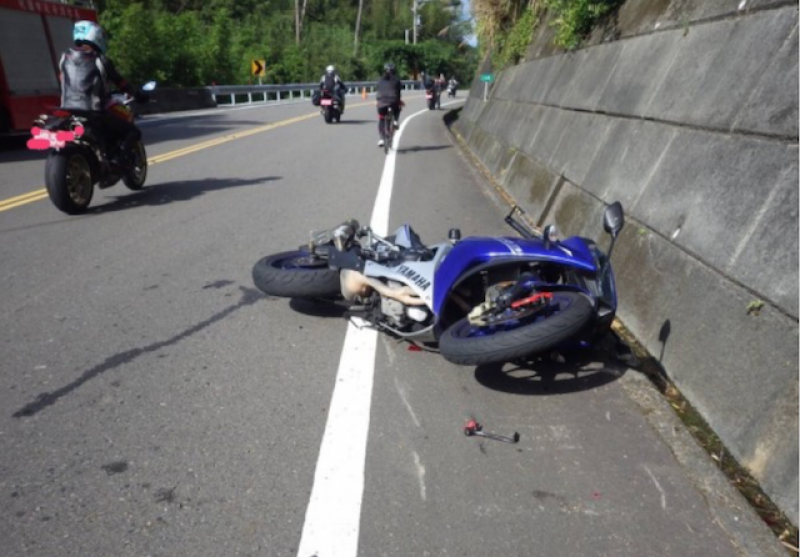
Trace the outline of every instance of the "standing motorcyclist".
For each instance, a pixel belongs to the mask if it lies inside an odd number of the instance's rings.
[[[440,73],[438,78],[437,78],[435,83],[436,93],[436,104],[438,109],[441,109],[441,94],[445,91],[446,87],[446,80],[444,74]]]
[[[452,77],[451,77],[448,83],[448,91],[451,96],[455,97],[456,92],[458,85],[458,83],[454,76]]]
[[[337,73],[334,65],[328,65],[320,81],[320,88],[321,92],[327,90],[338,99],[341,113],[343,114],[345,110],[345,97],[346,87]]]
[[[60,79],[62,92],[61,105],[65,108],[96,112],[97,132],[104,143],[109,157],[119,164],[124,164],[126,158],[141,137],[141,132],[135,125],[111,114],[106,108],[111,94],[109,83],[114,84],[120,90],[132,96],[139,102],[147,102],[148,97],[145,93],[137,92],[116,70],[110,59],[106,58],[107,44],[106,33],[100,25],[91,21],[76,21],[73,30],[73,38],[75,45],[63,53],[59,63]]]
[[[384,73],[378,83],[376,89],[377,109],[379,117],[378,127],[379,135],[378,147],[383,147],[385,134],[384,132],[385,124],[385,117],[390,106],[394,114],[394,121],[395,129],[399,129],[399,117],[402,105],[401,94],[402,85],[400,80],[396,75],[395,65],[391,62],[384,64]]]
[[[433,98],[433,105],[438,107],[439,101],[439,82],[438,78],[433,78],[427,71],[424,75],[423,81],[426,93],[431,94]]]

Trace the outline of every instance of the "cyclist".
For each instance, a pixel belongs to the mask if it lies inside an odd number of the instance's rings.
[[[401,82],[396,75],[395,65],[391,62],[384,64],[384,72],[377,85],[377,97],[378,125],[379,137],[378,146],[383,148],[385,141],[385,117],[390,107],[394,113],[395,121],[395,129],[399,129],[399,117],[402,105],[401,94]]]

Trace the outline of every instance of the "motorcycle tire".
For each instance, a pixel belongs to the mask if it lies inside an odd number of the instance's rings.
[[[92,167],[86,154],[80,150],[67,149],[57,152],[51,152],[48,156],[45,168],[45,183],[48,194],[52,202],[58,209],[67,214],[74,215],[85,213],[92,199],[94,188],[94,179],[92,175]]]
[[[256,287],[267,295],[294,298],[332,298],[340,295],[341,289],[339,271],[330,269],[324,259],[311,263],[307,260],[309,253],[305,251],[296,250],[271,255],[264,257],[255,264],[252,271],[253,280]]]
[[[140,139],[134,146],[131,156],[130,168],[123,178],[123,182],[128,189],[135,191],[141,190],[144,186],[147,175],[147,157],[144,145]]]
[[[333,118],[331,109],[326,109],[324,113],[324,119],[327,124],[333,123],[332,122]]]
[[[517,327],[501,330],[494,326],[481,327],[472,325],[467,318],[461,319],[445,330],[439,340],[439,348],[443,357],[453,363],[461,365],[480,365],[504,363],[547,350],[579,333],[590,320],[594,312],[593,303],[585,294],[569,291],[556,291],[553,300],[559,304],[559,310],[547,316],[542,316],[530,322],[521,322]]]
[[[435,101],[432,99],[428,101],[428,106],[429,110],[435,110]]]

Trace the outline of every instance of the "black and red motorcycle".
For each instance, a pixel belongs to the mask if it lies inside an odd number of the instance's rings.
[[[327,89],[323,89],[320,98],[320,104],[321,112],[324,118],[325,122],[329,124],[333,122],[340,122],[342,113],[341,103],[338,95],[334,94]]]
[[[95,185],[102,189],[113,186],[121,179],[128,188],[135,191],[143,188],[147,174],[147,156],[143,142],[139,139],[127,153],[119,153],[118,160],[112,160],[104,141],[100,134],[98,120],[103,115],[92,111],[57,108],[42,116],[31,130],[32,138],[28,140],[27,147],[32,150],[48,150],[45,171],[45,184],[50,199],[57,208],[67,214],[74,215],[85,212],[92,198]],[[122,93],[112,95],[106,108],[112,115],[132,123],[135,117],[130,105],[134,99]],[[142,89],[147,92],[155,89],[155,82],[148,82]]]
[[[427,105],[430,110],[435,110],[439,107],[440,99],[440,94],[437,86],[431,84],[426,87],[426,91],[425,96]]]

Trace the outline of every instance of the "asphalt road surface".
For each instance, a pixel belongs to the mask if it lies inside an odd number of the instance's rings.
[[[529,367],[454,367],[432,351],[414,351],[391,337],[360,331],[338,313],[264,296],[252,286],[251,267],[261,256],[304,244],[309,233],[354,217],[365,223],[383,218],[390,230],[408,221],[426,242],[441,242],[455,226],[465,235],[514,234],[502,221],[507,207],[466,160],[442,121],[445,111],[427,111],[419,94],[409,94],[396,154],[388,157],[378,147],[374,102],[351,98],[341,124],[326,125],[309,103],[148,117],[141,124],[151,163],[146,190],[130,193],[121,184],[96,193],[89,212],[76,218],[61,214],[43,194],[44,155],[10,147],[0,152],[0,353],[0,556],[361,556],[726,556],[751,554],[712,509],[712,503],[621,384],[633,373],[603,351],[562,364],[545,361]],[[500,434],[520,433],[518,445],[465,436],[462,427],[471,417]],[[355,411],[356,428],[339,421],[331,406],[336,395],[344,413]],[[348,395],[348,368],[364,389]],[[383,211],[375,206],[379,191],[384,192]]]

